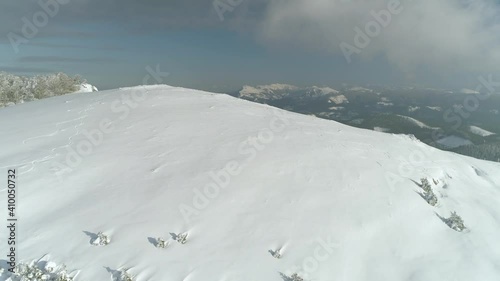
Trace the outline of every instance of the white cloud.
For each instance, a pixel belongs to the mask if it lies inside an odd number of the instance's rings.
[[[383,55],[392,64],[409,73],[420,67],[440,72],[496,71],[500,62],[500,30],[499,5],[489,0],[420,0],[416,1],[401,0],[402,13],[393,15],[389,25],[364,48],[360,54],[355,54],[353,58],[369,60],[375,56]],[[342,56],[340,44],[344,42],[354,45],[355,27],[364,29],[367,23],[374,20],[371,11],[380,11],[387,8],[389,0],[285,0],[272,2],[268,9],[266,18],[260,28],[259,37],[269,43],[299,44],[304,47],[331,52]]]

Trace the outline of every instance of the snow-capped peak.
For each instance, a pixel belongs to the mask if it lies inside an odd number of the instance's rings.
[[[326,95],[327,94],[336,94],[340,93],[340,92],[336,90],[329,87],[321,87],[313,86],[312,89],[316,91],[320,91],[321,93]]]
[[[282,96],[283,92],[288,91],[294,91],[300,89],[297,87],[292,85],[286,84],[280,84],[276,83],[276,84],[265,85],[251,86],[245,85],[239,93],[240,97],[245,98],[245,97],[250,98],[269,99],[276,98]]]
[[[246,85],[242,87],[244,88],[239,92],[242,94],[257,94],[267,92],[279,91],[290,90],[295,90],[300,89],[297,87],[292,85],[286,84],[281,84],[275,83],[277,84],[262,85],[254,86],[256,87]]]
[[[268,100],[279,99],[285,97],[303,98],[312,97],[322,97],[320,96],[339,94],[340,92],[336,90],[329,87],[321,87],[315,86],[302,88],[295,86],[287,84],[272,84],[268,85],[250,86],[246,85],[242,87],[244,88],[238,93],[240,97],[254,100],[257,99],[264,100]]]
[[[358,92],[373,92],[373,90],[371,89],[365,88],[360,86],[357,86],[349,88],[349,91]]]

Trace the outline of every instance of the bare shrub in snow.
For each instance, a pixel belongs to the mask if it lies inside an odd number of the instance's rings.
[[[284,281],[303,281],[305,280],[296,273],[294,273],[290,276],[288,276],[282,273],[280,273],[281,276]]]
[[[48,76],[36,76],[36,87],[34,87],[34,98],[39,99],[53,96],[57,96],[77,91],[82,81],[79,77],[70,77],[62,72],[57,74]]]
[[[66,269],[65,265],[58,266],[53,263],[47,263],[39,261],[37,262],[32,262],[29,264],[20,264],[15,268],[15,272],[10,278],[10,280],[15,281],[71,281],[74,279],[69,274]]]
[[[457,231],[461,232],[465,230],[466,228],[463,220],[456,212],[452,212],[450,217],[446,219],[445,220],[446,224],[451,228]]]
[[[104,246],[109,244],[110,243],[110,239],[107,235],[102,232],[100,232],[96,235],[98,236],[92,241],[92,245],[97,246]]]
[[[85,83],[79,76],[71,77],[63,73],[31,77],[18,76],[3,72],[0,72],[0,107],[3,107],[11,103],[17,104],[49,97],[62,95],[78,91],[81,84]]]
[[[127,271],[123,270],[121,270],[119,275],[118,276],[115,281],[134,281],[134,279]]]
[[[176,235],[176,241],[182,244],[185,244],[187,242],[187,238],[188,234],[186,233],[181,233]]]
[[[438,200],[432,189],[432,188],[429,182],[426,178],[422,178],[420,187],[423,189],[423,192],[419,194],[427,201],[428,205],[429,204],[432,206],[436,206],[438,202]]]
[[[132,275],[128,273],[128,269],[120,269],[114,270],[108,267],[105,267],[108,272],[111,273],[111,277],[112,281],[134,281],[135,279]]]
[[[158,248],[165,248],[169,245],[168,244],[163,238],[159,237],[160,238],[157,238],[155,247],[156,246]]]
[[[279,259],[282,257],[281,250],[281,248],[276,250],[272,251],[274,250],[269,250],[269,251],[274,258]]]

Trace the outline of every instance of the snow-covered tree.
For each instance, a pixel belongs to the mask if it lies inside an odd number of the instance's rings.
[[[48,75],[40,75],[33,77],[28,77],[18,76],[0,71],[0,107],[6,106],[7,104],[12,103],[16,104],[54,96],[64,95],[79,90],[80,85],[85,82],[80,76],[71,77],[63,73],[60,73]]]
[[[122,270],[119,275],[119,278],[116,279],[116,281],[134,281],[133,277],[126,271],[124,270]]]
[[[466,228],[463,220],[456,212],[452,212],[450,217],[447,219],[446,220],[446,224],[451,228],[457,231],[461,232],[465,230]]]
[[[281,250],[282,249],[278,249],[274,251],[270,250],[271,253],[274,258],[279,259],[282,257]]]
[[[100,232],[96,235],[98,236],[92,241],[92,245],[97,246],[104,246],[109,244],[110,242],[110,240],[108,236],[102,232]]]
[[[51,262],[47,263],[47,265],[43,266],[44,263],[40,262],[32,262],[29,264],[20,264],[16,266],[14,274],[7,280],[18,281],[38,281],[42,280],[47,281],[73,281],[73,279],[67,271],[65,265],[58,266]]]
[[[438,201],[438,200],[432,189],[431,185],[428,180],[427,178],[422,178],[420,187],[423,189],[423,192],[419,194],[432,206],[436,206]]]

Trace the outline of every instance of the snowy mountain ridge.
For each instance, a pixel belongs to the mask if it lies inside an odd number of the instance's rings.
[[[289,96],[291,97],[294,96],[300,97],[302,95],[306,97],[315,97],[329,95],[339,94],[340,92],[336,90],[329,87],[320,87],[316,86],[308,87],[303,88],[287,84],[271,84],[269,85],[260,85],[255,87],[246,85],[240,90],[238,94],[240,98],[252,100],[274,100],[283,98]]]
[[[388,134],[355,128],[335,122],[289,112],[224,95],[167,86],[143,86],[113,90],[66,95],[26,103],[0,110],[1,141],[9,150],[0,151],[0,168],[17,168],[20,185],[18,246],[19,260],[24,263],[39,259],[60,265],[64,263],[75,280],[125,280],[123,271],[137,281],[198,280],[246,281],[257,280],[302,280],[389,281],[469,280],[496,281],[500,275],[500,249],[498,239],[500,228],[500,165],[434,149],[409,136]],[[16,280],[5,269],[0,275],[0,280]],[[454,211],[464,220],[465,230],[451,215]],[[3,205],[7,197],[5,189],[0,191]],[[1,232],[0,241],[6,241],[6,232]],[[0,266],[4,269],[9,265],[2,259]]]
[[[295,91],[299,89],[298,87],[292,85],[275,83],[276,84],[264,85],[260,85],[255,87],[251,86],[245,85],[240,92],[240,96],[243,97],[248,96],[264,98],[268,95],[274,95],[276,91],[277,92],[284,91]]]

